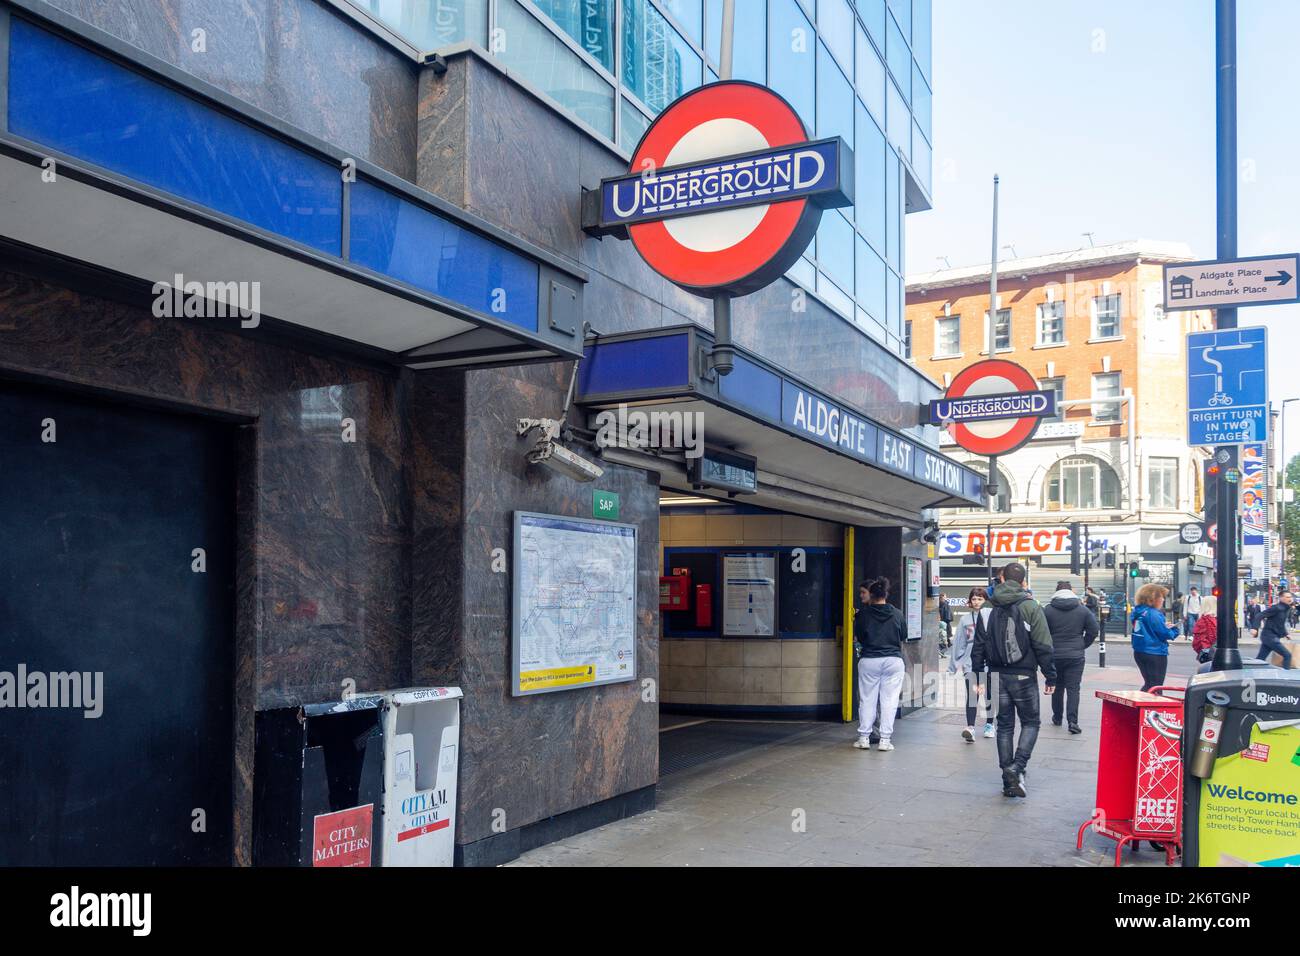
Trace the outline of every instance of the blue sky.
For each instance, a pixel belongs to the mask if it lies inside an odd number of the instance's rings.
[[[1214,1],[1205,0],[934,0],[934,210],[907,217],[907,271],[930,271],[946,255],[953,266],[988,263],[993,173],[1001,175],[999,243],[1024,256],[1078,248],[1092,239],[1097,245],[1139,237],[1187,242],[1198,259],[1215,257],[1214,81]],[[1300,4],[1292,0],[1239,0],[1239,255],[1300,252]],[[1240,324],[1269,326],[1271,398],[1275,403],[1300,394],[1300,306],[1240,309]],[[1300,402],[1289,408],[1287,456],[1300,452]]]

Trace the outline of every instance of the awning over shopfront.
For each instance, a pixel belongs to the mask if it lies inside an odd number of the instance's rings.
[[[627,426],[616,425],[628,445],[637,446],[637,426],[650,435],[662,434],[678,416],[690,415],[695,437],[702,429],[703,445],[757,458],[758,491],[742,500],[779,509],[788,505],[779,499],[786,492],[824,503],[820,511],[827,516],[863,524],[917,521],[922,508],[983,506],[983,476],[825,395],[786,372],[738,347],[733,373],[719,377],[708,370],[706,358],[713,341],[708,332],[691,325],[588,339],[578,378],[577,402],[588,410],[588,424],[594,431],[618,421],[621,405]],[[660,448],[664,485],[691,490],[683,454]]]
[[[96,267],[175,299],[235,302],[272,321],[387,353],[390,360],[418,368],[526,362],[578,355],[581,335],[581,271],[366,163],[280,123],[202,82],[49,7],[22,0],[0,0],[0,243]],[[178,316],[213,317],[198,305]]]

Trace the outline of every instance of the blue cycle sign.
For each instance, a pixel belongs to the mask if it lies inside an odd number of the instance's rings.
[[[1261,327],[1190,333],[1187,340],[1188,408],[1188,444],[1193,446],[1246,444],[1266,441],[1268,419],[1266,329]]]

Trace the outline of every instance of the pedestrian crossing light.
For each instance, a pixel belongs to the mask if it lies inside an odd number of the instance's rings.
[[[1141,568],[1137,562],[1131,562],[1128,567],[1128,573],[1130,578],[1144,578],[1149,577],[1149,570]]]

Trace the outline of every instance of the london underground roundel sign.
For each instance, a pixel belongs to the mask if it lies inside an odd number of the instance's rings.
[[[782,97],[765,87],[744,81],[724,81],[698,88],[675,101],[650,125],[633,154],[628,173],[602,181],[597,209],[584,209],[584,227],[590,234],[628,237],[648,264],[671,282],[698,294],[746,295],[770,283],[794,265],[816,232],[823,208],[852,204],[852,154],[839,137],[810,141],[798,114]]]
[[[967,451],[984,456],[1002,455],[1018,449],[1032,437],[1042,417],[1056,414],[1055,392],[1038,390],[1038,383],[1026,369],[1013,362],[995,359],[979,362],[965,368],[954,377],[944,397],[931,403],[931,422],[947,425],[954,441]]]

